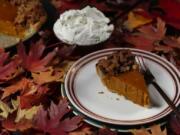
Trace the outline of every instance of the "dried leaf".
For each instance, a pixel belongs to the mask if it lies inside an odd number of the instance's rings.
[[[67,133],[72,131],[78,128],[81,125],[79,125],[82,119],[80,116],[76,116],[70,119],[71,118],[67,118],[63,120],[62,121],[63,116],[70,112],[70,109],[68,107],[68,103],[64,98],[62,101],[61,99],[58,105],[57,105],[52,102],[51,101],[51,105],[47,112],[46,110],[45,110],[41,107],[37,114],[35,118],[35,124],[38,129],[51,134],[52,135],[67,135]]]
[[[152,22],[152,18],[146,13],[148,12],[143,11],[145,10],[139,9],[139,10],[135,12],[136,11],[129,12],[128,16],[128,20],[124,22],[126,23],[124,24],[127,29],[132,30],[135,28],[139,27],[148,23]],[[147,14],[147,16],[143,15],[146,14]]]
[[[10,131],[17,131],[18,130],[23,131],[33,127],[32,121],[24,119],[17,123],[14,122],[14,116],[12,115],[11,117],[3,121],[2,122],[2,127]]]
[[[159,3],[158,7],[162,9],[164,13],[164,14],[159,13],[155,15],[161,16],[160,17],[168,24],[169,24],[174,27],[178,29],[180,29],[180,16],[179,12],[180,6],[180,2],[177,0],[158,0],[159,2]]]
[[[162,20],[158,18],[157,21],[157,25],[158,26],[154,27],[151,25],[146,25],[139,28],[138,29],[139,32],[134,34],[128,35],[125,36],[125,41],[127,41],[127,42],[132,44],[137,48],[149,51],[152,51],[154,49],[154,45],[158,43],[158,42],[164,38],[166,31],[165,24],[166,23],[162,21]]]
[[[17,111],[18,105],[18,101],[14,100],[11,100],[12,108],[11,108],[5,103],[1,101],[0,102],[0,109],[1,111],[0,116],[4,118],[7,118],[11,112],[12,114],[16,109]]]
[[[164,39],[163,42],[164,43],[170,47],[180,49],[180,37],[178,38],[170,37],[168,37]]]
[[[18,109],[15,121],[17,123],[21,121],[22,119],[31,120],[32,120],[32,119],[39,109],[40,106],[33,106],[32,108],[28,109],[19,109],[21,108]]]
[[[98,135],[117,135],[117,132],[113,131],[109,130],[111,129],[105,128],[101,128],[100,130],[99,128]]]
[[[37,91],[31,92],[32,91],[25,93],[24,93],[19,96],[20,104],[20,108],[22,109],[26,109],[31,108],[31,107],[36,105],[37,106],[46,101],[47,101],[46,98],[47,93],[49,90],[49,88],[48,87],[44,85],[45,86],[40,86],[34,85],[33,88]]]
[[[64,46],[60,48],[59,49],[57,53],[58,56],[60,56],[60,58],[64,59],[68,59],[73,52],[73,51],[78,47],[74,45],[72,46]]]
[[[80,130],[72,132],[71,132],[67,135],[95,135],[95,133],[88,127],[82,129],[79,131]]]
[[[15,122],[17,123],[23,119],[31,120],[33,117],[37,112],[39,108],[39,106],[34,106],[28,109],[21,109],[19,106],[19,99],[15,100],[11,100],[12,108],[11,108],[6,104],[4,102],[0,101],[0,108],[2,112],[0,113],[0,117],[1,116],[6,119],[8,119],[8,117],[10,114],[15,113],[16,110],[17,112],[15,118]]]
[[[1,99],[3,99],[11,95],[12,94],[13,94],[19,91],[24,91],[22,92],[28,91],[35,92],[36,91],[36,87],[35,89],[33,82],[30,80],[26,78],[22,78],[22,79],[14,84],[7,87],[3,89],[4,91],[3,95],[2,95]]]
[[[29,71],[34,72],[42,71],[46,69],[46,67],[56,54],[57,49],[55,48],[52,52],[48,53],[45,57],[42,58],[44,50],[45,50],[45,46],[42,40],[39,40],[39,41],[31,45],[30,51],[29,52],[27,56],[24,45],[21,43],[19,44],[18,49],[18,54],[22,62],[22,64],[23,68],[24,68]]]
[[[173,115],[175,114],[172,114],[169,121],[171,129],[172,129],[175,134],[176,132],[176,135],[180,135],[180,120],[179,122],[177,116]]]
[[[64,75],[64,71],[60,68],[58,69],[54,69],[51,67],[50,67],[44,71],[36,72],[32,73],[33,80],[38,84],[42,84],[41,85],[46,83],[55,82],[62,82],[63,80]]]
[[[145,129],[134,130],[132,131],[133,135],[167,135],[166,129],[165,128],[162,132],[160,125],[155,125],[151,127],[150,128],[150,132],[149,132]]]
[[[4,50],[1,50],[0,55],[0,83],[3,83],[7,81],[12,79],[18,75],[21,71],[19,68],[19,61],[17,57],[16,56],[13,58],[9,58],[9,53],[4,52]]]

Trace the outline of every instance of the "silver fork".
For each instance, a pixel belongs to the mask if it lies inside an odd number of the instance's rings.
[[[177,117],[178,119],[179,121],[180,119],[180,113],[177,108],[171,100],[167,95],[158,84],[156,81],[155,77],[154,76],[149,69],[145,64],[144,59],[143,60],[142,56],[137,56],[137,61],[140,66],[140,71],[143,73],[145,81],[147,85],[151,85],[152,84],[159,93],[170,107],[173,111]]]

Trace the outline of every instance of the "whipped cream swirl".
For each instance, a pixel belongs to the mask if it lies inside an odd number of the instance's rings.
[[[102,42],[108,39],[114,29],[114,27],[111,23],[111,25],[107,25],[110,21],[103,13],[96,8],[88,6],[80,10],[69,10],[60,15],[60,17],[55,23],[53,29],[56,36],[62,41],[68,44],[75,45],[85,46],[88,45],[94,45]]]

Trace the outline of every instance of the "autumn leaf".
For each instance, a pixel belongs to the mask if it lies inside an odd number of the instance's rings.
[[[7,130],[3,129],[2,130],[0,133],[0,135],[10,135],[10,134]]]
[[[29,92],[27,89],[27,92],[25,92],[18,96],[18,97],[20,101],[20,105],[19,105],[21,109],[26,109],[30,108],[35,105],[37,105],[35,106],[39,105],[44,102],[47,101],[47,93],[49,90],[49,88],[45,85],[33,85],[29,90]]]
[[[22,71],[19,68],[19,61],[17,57],[15,55],[13,58],[9,58],[9,54],[8,52],[4,52],[4,50],[1,50],[0,55],[0,83],[2,83],[14,78],[15,77]]]
[[[80,126],[80,123],[82,119],[80,116],[76,116],[72,118],[61,119],[66,115],[66,114],[70,112],[70,109],[68,108],[68,104],[67,100],[63,99],[61,100],[60,101],[58,105],[57,105],[52,102],[51,103],[50,107],[47,111],[45,110],[41,107],[37,114],[35,118],[35,124],[37,128],[38,129],[43,131],[52,135],[67,135],[67,133],[72,131],[76,129]]]
[[[165,23],[166,22],[164,22],[159,18],[157,19],[157,23],[156,27],[155,27],[150,24],[151,25],[146,25],[141,27],[137,29],[138,31],[139,32],[130,35],[126,35],[124,39],[125,39],[126,42],[130,43],[136,47],[137,48],[149,51],[152,51],[154,48],[155,44],[159,44],[157,43],[164,38],[166,32]]]
[[[117,135],[117,132],[113,131],[109,130],[111,129],[105,128],[101,128],[100,130],[99,128],[98,135]]]
[[[22,92],[28,91],[35,92],[36,90],[36,88],[32,86],[34,86],[34,85],[32,81],[33,80],[30,80],[26,78],[22,78],[22,79],[11,85],[3,89],[4,92],[3,93],[1,99],[3,99],[19,91],[24,91]]]
[[[54,68],[54,69],[51,67],[50,67],[44,71],[36,72],[32,73],[33,80],[38,84],[42,85],[43,84],[53,82],[62,82],[64,77],[64,71],[60,68],[58,69]]]
[[[180,122],[177,117],[176,115],[172,114],[169,121],[170,126],[174,133],[176,133],[176,135],[180,135]]]
[[[16,109],[17,111],[18,105],[18,101],[15,100],[11,100],[11,102],[12,108],[11,108],[5,103],[1,101],[0,102],[0,111],[1,109],[0,115],[1,117],[6,118],[8,117],[10,113],[13,113]]]
[[[139,10],[129,12],[127,22],[126,20],[124,24],[127,29],[132,30],[135,28],[139,27],[148,23],[152,22],[152,19],[148,13],[141,9],[137,9]]]
[[[17,131],[18,130],[23,131],[33,127],[33,124],[31,120],[28,120],[24,119],[19,122],[18,123],[14,122],[14,115],[12,115],[7,119],[2,121],[2,127],[10,131]]]
[[[67,135],[94,135],[94,132],[88,127],[86,127],[82,129],[77,131],[71,132]]]
[[[149,128],[150,132],[147,130],[143,128],[138,130],[134,130],[132,131],[133,135],[167,135],[166,129],[165,128],[162,132],[160,125],[155,125],[151,127],[150,126],[150,130]]]
[[[154,12],[153,13],[154,15],[159,16],[168,24],[178,29],[180,29],[180,16],[179,12],[180,6],[180,2],[177,0],[158,0],[158,8],[159,8],[163,10],[163,15],[162,13]]]
[[[22,62],[21,65],[22,63],[23,68],[24,68],[29,71],[34,72],[42,71],[46,69],[46,67],[54,57],[56,54],[57,49],[56,48],[51,52],[49,52],[46,56],[42,58],[44,50],[45,50],[45,46],[42,40],[39,40],[39,41],[33,44],[31,44],[31,47],[29,52],[27,55],[26,53],[24,45],[21,43],[19,44],[18,49],[18,54]]]
[[[21,109],[19,106],[20,102],[18,98],[17,100],[11,100],[12,109],[10,106],[5,103],[1,101],[0,102],[0,107],[1,111],[0,116],[6,119],[8,119],[8,116],[13,113],[16,113],[15,120],[16,124],[17,123],[23,119],[31,120],[33,117],[37,112],[39,108],[39,106],[34,106],[28,109]]]
[[[29,109],[22,109],[20,108],[18,109],[15,121],[17,123],[23,119],[29,120],[33,120],[32,119],[37,112],[40,107],[41,106],[34,106]]]
[[[166,37],[163,41],[164,44],[168,45],[168,46],[173,48],[180,49],[180,37],[177,38],[173,37]]]

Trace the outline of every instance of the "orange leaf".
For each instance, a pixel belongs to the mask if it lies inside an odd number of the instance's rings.
[[[151,129],[149,129],[150,131],[149,133],[146,129],[142,128],[144,129],[134,130],[132,131],[133,135],[167,135],[166,129],[165,128],[162,132],[160,125],[155,125],[149,128]]]
[[[22,78],[21,80],[12,85],[5,88],[4,91],[3,95],[2,95],[1,99],[3,99],[11,95],[12,94],[13,94],[19,91],[24,91],[26,89],[31,87],[32,85],[32,84],[31,80],[30,80],[26,78]]]
[[[54,69],[51,67],[48,68],[48,69],[44,71],[36,72],[32,73],[32,76],[35,82],[39,84],[41,84],[53,82],[62,82],[63,80],[64,75],[64,71],[63,70],[59,68],[60,69]]]
[[[124,23],[126,24],[124,24],[127,29],[131,30],[138,27],[146,24],[152,22],[152,18],[147,15],[148,16],[141,15],[141,12],[143,12],[143,14],[147,12],[143,11],[145,10],[139,9],[138,12],[130,12],[128,15],[128,20]]]

